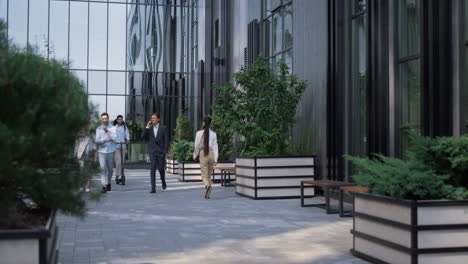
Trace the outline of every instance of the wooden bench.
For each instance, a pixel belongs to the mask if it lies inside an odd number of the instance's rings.
[[[341,186],[340,188],[339,207],[340,217],[350,217],[352,216],[352,212],[350,211],[346,212],[344,209],[344,192],[369,192],[369,189],[366,187],[360,186],[354,185],[356,186]]]
[[[330,205],[330,189],[343,187],[348,186],[354,186],[357,184],[346,182],[341,181],[325,180],[314,180],[310,181],[301,181],[301,188],[300,195],[301,203],[301,207],[318,207],[326,210],[326,214],[340,213],[341,216],[340,210],[332,209]],[[317,187],[322,188],[324,192],[325,204],[310,204],[306,205],[304,202],[304,185],[309,185],[314,187],[314,197],[316,196],[315,193]],[[342,202],[340,197],[340,203]]]
[[[231,184],[231,173],[235,173],[235,167],[214,167],[214,170],[219,170],[221,175],[221,186],[228,187],[233,186],[235,186]]]

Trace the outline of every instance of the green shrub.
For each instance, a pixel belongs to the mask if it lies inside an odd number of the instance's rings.
[[[173,143],[172,146],[175,158],[180,162],[188,161],[192,160],[193,156],[194,144],[194,142],[185,140],[180,140]]]
[[[239,89],[234,89],[228,86],[224,88],[231,92],[232,97],[225,97],[232,101],[234,105],[228,105],[227,109],[234,109],[235,111],[224,112],[226,115],[231,112],[231,116],[223,116],[223,118],[232,122],[232,131],[236,131],[241,139],[239,143],[237,152],[243,155],[252,156],[269,156],[286,155],[292,152],[290,133],[291,128],[295,122],[296,108],[306,87],[305,81],[297,81],[296,76],[290,74],[287,65],[282,62],[278,63],[279,73],[275,73],[271,66],[266,62],[264,58],[260,57],[255,63],[243,68],[238,72],[234,74],[234,77]]]
[[[174,140],[175,141],[185,140],[190,141],[194,140],[194,135],[191,123],[186,114],[187,113],[181,112],[178,116],[176,120],[176,126],[174,130],[175,131]]]
[[[438,175],[419,162],[415,161],[404,161],[396,158],[386,157],[382,155],[377,155],[374,159],[345,156],[348,160],[351,160],[356,167],[357,173],[352,176],[353,180],[359,185],[369,187],[371,193],[388,196],[401,199],[418,200],[441,199],[468,199],[468,191],[463,188],[457,188],[451,185],[446,184],[445,181],[448,177]]]
[[[410,146],[407,155],[410,159],[419,161],[438,175],[448,175],[446,182],[455,186],[460,186],[468,188],[468,134],[460,137],[436,137],[438,138],[423,137],[414,132],[410,132]]]
[[[168,158],[173,159],[177,159],[178,161],[186,161],[190,159],[191,155],[187,158],[183,149],[186,147],[187,143],[194,140],[194,135],[191,123],[187,116],[185,112],[181,112],[178,116],[176,120],[176,126],[174,129],[174,137],[168,151]],[[178,144],[179,151],[179,155],[175,149],[176,143],[183,141],[185,143]],[[181,160],[177,157],[181,157],[184,159]]]
[[[212,119],[211,128],[217,135],[219,154],[219,160],[224,161],[229,160],[235,153],[233,142],[235,131],[234,125],[237,119],[236,111],[235,96],[237,92],[235,87],[231,83],[221,86],[215,85],[214,87],[218,93],[216,100],[212,108]]]
[[[0,214],[4,223],[9,224],[16,222],[17,213],[18,195],[25,195],[31,198],[43,209],[59,209],[66,213],[77,215],[85,215],[85,200],[82,193],[78,191],[97,170],[97,167],[86,167],[87,169],[80,171],[78,162],[73,154],[75,140],[92,115],[92,110],[88,104],[87,95],[80,81],[57,61],[49,61],[37,55],[30,49],[26,52],[9,45],[7,49],[4,44],[0,50],[0,125],[0,200]],[[0,32],[0,39],[5,35]],[[5,43],[4,38],[0,43]]]

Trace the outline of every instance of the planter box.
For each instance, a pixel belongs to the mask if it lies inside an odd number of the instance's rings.
[[[188,162],[179,162],[178,167],[178,180],[184,182],[191,182],[202,181],[201,175],[200,166],[199,162],[190,162],[186,161]]]
[[[353,245],[352,254],[374,263],[411,264],[457,264],[468,263],[468,201],[412,201],[395,199],[387,197],[364,193],[355,193],[353,228]]]
[[[184,182],[193,182],[202,181],[200,166],[200,162],[181,162],[179,163],[178,172],[178,180]],[[213,182],[220,182],[221,176],[221,175],[220,171],[216,170],[212,173],[212,178]],[[233,162],[218,162],[217,166],[222,167],[235,167]],[[231,181],[235,180],[235,174],[231,174]]]
[[[300,181],[314,179],[314,168],[315,160],[314,156],[284,156],[282,157],[241,157],[236,159],[236,193],[241,196],[247,197],[253,199],[300,199]],[[305,197],[311,198],[314,194],[314,190],[311,186],[307,186],[305,190]]]
[[[43,229],[17,230],[0,230],[0,263],[11,263],[34,264],[56,264],[58,260],[58,228],[55,222],[55,213],[52,213],[46,225]]]
[[[166,159],[166,172],[173,174],[177,174],[178,172],[178,161],[174,159]]]

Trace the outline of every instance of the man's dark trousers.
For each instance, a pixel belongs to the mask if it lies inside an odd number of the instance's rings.
[[[150,171],[151,185],[151,190],[155,190],[156,188],[155,180],[156,178],[156,170],[158,170],[160,174],[160,178],[163,186],[167,185],[166,184],[165,179],[165,155],[154,153],[150,155],[151,167]]]

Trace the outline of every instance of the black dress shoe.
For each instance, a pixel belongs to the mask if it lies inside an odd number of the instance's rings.
[[[156,193],[156,191],[155,190],[151,190],[150,193]]]
[[[107,188],[104,186],[103,186],[101,191],[102,193],[106,193],[107,192]]]
[[[167,186],[166,187],[166,183],[163,183],[162,185],[162,189],[165,190]]]
[[[106,187],[106,191],[111,191],[111,184],[108,184]]]

